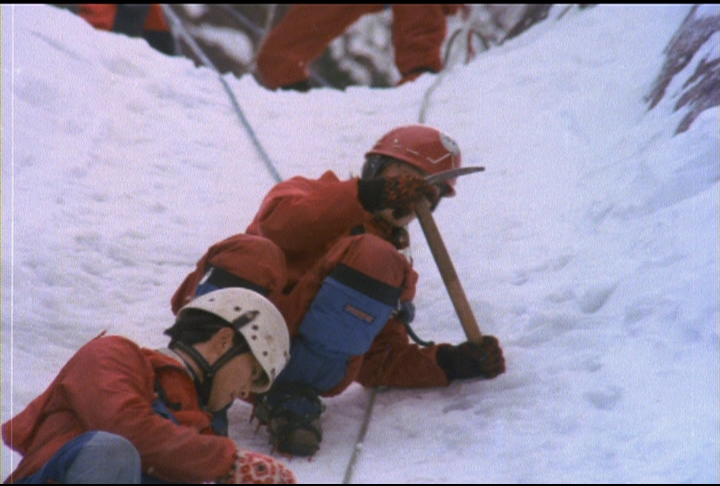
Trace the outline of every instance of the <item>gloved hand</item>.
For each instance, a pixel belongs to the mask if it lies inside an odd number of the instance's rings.
[[[493,378],[505,371],[505,361],[498,340],[493,336],[483,336],[480,344],[466,342],[456,346],[441,346],[437,351],[437,362],[444,371],[450,381],[457,379],[481,377]]]
[[[226,480],[221,480],[221,484],[297,484],[296,478],[293,472],[285,465],[273,458],[262,454],[244,450],[238,452],[234,469]]]
[[[438,189],[432,185],[427,183],[422,177],[402,175],[393,177],[381,177],[358,180],[358,198],[363,207],[369,212],[373,212],[384,209],[393,209],[401,213],[409,214],[415,203],[419,201],[424,197],[430,201],[432,206],[436,205],[440,195]]]

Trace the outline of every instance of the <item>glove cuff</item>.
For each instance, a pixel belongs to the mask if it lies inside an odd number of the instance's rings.
[[[444,372],[449,382],[457,378],[455,373],[454,358],[453,360],[454,348],[450,345],[439,345],[436,352],[436,360],[439,366]]]

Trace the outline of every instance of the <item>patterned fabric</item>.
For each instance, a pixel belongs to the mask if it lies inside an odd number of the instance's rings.
[[[296,478],[293,472],[283,464],[271,457],[258,453],[247,451],[242,451],[238,453],[233,479],[225,484],[297,484]]]

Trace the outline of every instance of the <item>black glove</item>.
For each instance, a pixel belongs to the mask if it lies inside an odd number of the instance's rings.
[[[409,214],[415,203],[425,196],[434,206],[439,198],[439,192],[433,185],[429,184],[421,177],[404,175],[393,177],[380,177],[368,179],[358,179],[358,198],[363,207],[369,212],[373,212],[385,209],[394,209],[400,214]]]
[[[483,336],[480,344],[466,342],[456,346],[447,345],[439,347],[437,351],[437,361],[450,381],[457,379],[482,377],[493,378],[505,371],[505,361],[498,340],[493,336]]]

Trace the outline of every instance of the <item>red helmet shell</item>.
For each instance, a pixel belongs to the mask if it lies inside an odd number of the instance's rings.
[[[391,157],[415,166],[429,175],[455,168],[461,167],[462,163],[460,150],[458,144],[451,137],[437,129],[426,125],[417,124],[398,127],[390,131],[378,140],[372,149],[365,155],[377,154]],[[455,179],[447,180],[449,191],[445,196],[454,196]]]

